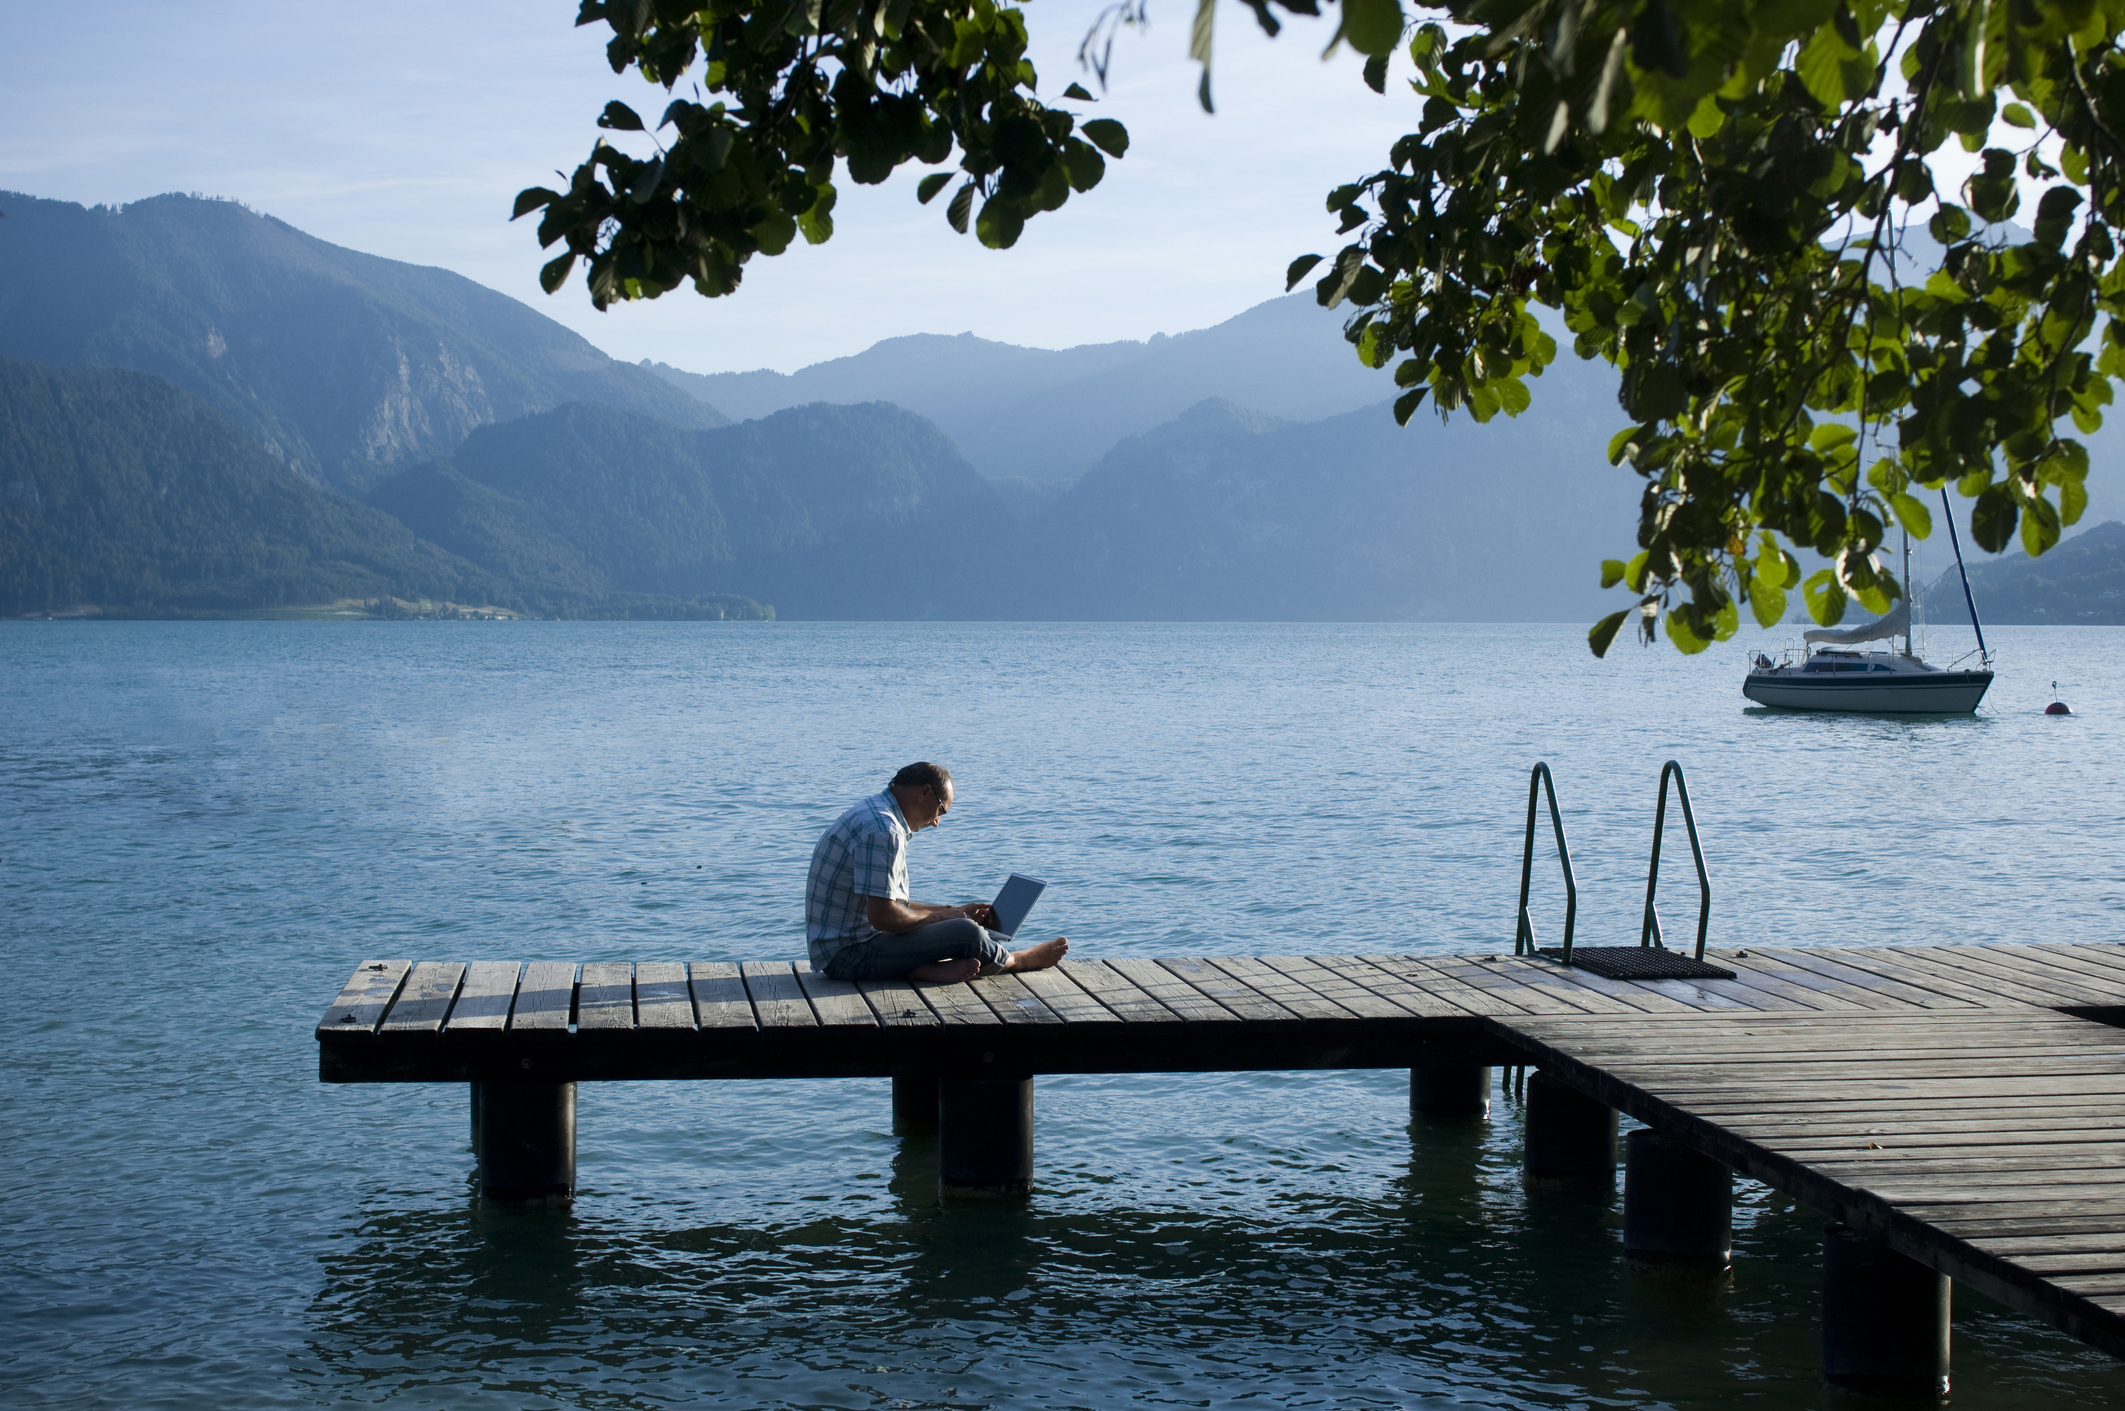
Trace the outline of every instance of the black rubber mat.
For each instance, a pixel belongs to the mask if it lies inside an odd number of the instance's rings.
[[[1672,979],[1735,979],[1737,973],[1674,951],[1648,946],[1596,947],[1574,946],[1570,965],[1607,978],[1626,980]],[[1547,949],[1541,952],[1546,958],[1562,961],[1561,950]]]

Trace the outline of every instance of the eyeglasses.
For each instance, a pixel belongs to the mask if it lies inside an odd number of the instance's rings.
[[[941,822],[950,807],[950,799],[934,786],[925,786],[929,787],[937,806],[936,821]]]

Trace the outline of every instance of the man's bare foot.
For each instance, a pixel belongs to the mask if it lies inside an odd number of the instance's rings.
[[[930,963],[918,966],[908,972],[908,978],[929,983],[957,983],[969,981],[980,973],[981,963],[977,958],[968,957]]]
[[[1017,972],[1051,968],[1063,960],[1068,950],[1067,938],[1059,936],[1053,940],[1010,954],[1003,968],[1007,971]]]

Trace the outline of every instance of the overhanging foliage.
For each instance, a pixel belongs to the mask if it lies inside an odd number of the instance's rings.
[[[1892,525],[1926,538],[1932,521],[1918,488],[1950,484],[1972,503],[1973,539],[2043,553],[2085,507],[2086,449],[2061,427],[2093,432],[2125,366],[2125,280],[2116,260],[2125,123],[2125,3],[1950,0],[1470,0],[1427,9],[1413,29],[1395,0],[1342,0],[1336,37],[1366,54],[1365,82],[1385,93],[1390,53],[1407,44],[1420,116],[1381,170],[1328,196],[1349,245],[1293,262],[1291,285],[1314,273],[1321,302],[1353,309],[1347,332],[1364,362],[1393,372],[1403,422],[1428,398],[1439,413],[1518,414],[1557,349],[1534,310],[1557,310],[1579,355],[1617,365],[1629,424],[1608,445],[1643,478],[1638,555],[1603,567],[1639,597],[1640,626],[1694,652],[1737,631],[1741,601],[1768,627],[1798,587],[1817,622],[1836,623],[1851,599],[1880,612],[1905,591],[1878,556]],[[610,60],[671,88],[699,57],[711,103],[673,101],[658,127],[673,134],[655,157],[637,160],[601,143],[563,192],[527,190],[516,211],[542,210],[541,242],[566,246],[542,276],[550,292],[585,258],[593,301],[656,296],[689,279],[704,295],[731,293],[751,255],[829,237],[837,162],[858,182],[879,182],[906,161],[959,165],[922,178],[924,202],[960,181],[946,218],[992,247],[1011,245],[1027,219],[1094,185],[1127,133],[1039,102],[1020,11],[985,0],[802,0],[798,3],[585,0],[579,21],[611,26]],[[1244,0],[1272,33],[1276,10],[1316,14],[1315,0]],[[2028,239],[2010,237],[2023,179],[2038,190]],[[1198,0],[1195,51],[1208,67],[1212,0]],[[1592,629],[1598,655],[1633,613],[1626,608]],[[612,103],[600,124],[637,129],[639,116]],[[1955,181],[1947,155],[1976,153],[1975,175]],[[1796,547],[1831,560],[1803,584]],[[1914,227],[1928,233],[1925,251],[1901,249]],[[1994,145],[2001,124],[2024,140]]]

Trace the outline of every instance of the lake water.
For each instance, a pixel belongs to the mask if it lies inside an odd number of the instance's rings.
[[[801,955],[801,884],[811,841],[839,810],[915,757],[949,762],[960,784],[950,821],[913,847],[916,895],[951,902],[985,895],[1014,868],[1052,879],[1034,919],[1087,954],[1510,950],[1528,767],[1554,767],[1581,880],[1580,940],[1633,942],[1660,762],[1684,761],[1714,874],[1713,945],[2124,940],[2125,629],[1997,628],[2003,675],[1978,717],[1936,721],[1767,715],[1744,708],[1741,650],[1585,652],[1581,627],[1314,625],[40,623],[0,625],[0,925],[14,1008],[0,1043],[9,1179],[0,1217],[0,1392],[10,1406],[977,1407],[1231,1406],[1780,1407],[1831,1405],[1815,1370],[1818,1216],[1745,1184],[1732,1281],[1712,1288],[1631,1277],[1618,1264],[1619,1204],[1521,1191],[1518,1113],[1501,1103],[1489,1124],[1410,1125],[1401,1072],[1041,1078],[1037,1194],[1023,1207],[939,1207],[933,1143],[891,1136],[884,1082],[584,1085],[577,1202],[568,1214],[500,1213],[470,1199],[461,1086],[320,1086],[310,1026],[362,957],[736,959]],[[1959,1290],[1957,1407],[2125,1405],[2125,1367]],[[1677,865],[1663,888],[1670,936],[1691,930],[1695,888]],[[1562,892],[1546,857],[1537,917],[1553,936]],[[2053,678],[2076,716],[2044,717]]]

